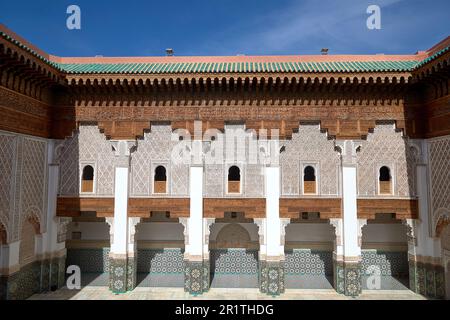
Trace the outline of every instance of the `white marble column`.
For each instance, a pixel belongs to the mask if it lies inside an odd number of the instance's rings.
[[[279,166],[268,166],[264,168],[265,184],[266,210],[266,217],[263,219],[255,219],[255,223],[258,225],[260,238],[259,267],[260,271],[259,282],[260,291],[273,296],[284,292],[284,244],[285,226],[289,223],[289,219],[280,219],[279,211],[280,191],[280,170]]]
[[[115,151],[115,171],[114,194],[114,222],[112,223],[113,235],[111,243],[110,260],[110,289],[115,293],[122,293],[133,289],[135,285],[135,257],[134,252],[129,257],[130,237],[130,227],[128,215],[129,181],[129,171],[131,151],[135,144],[135,141],[127,141],[122,140],[118,141],[112,141],[112,146]],[[135,248],[132,246],[131,251]]]
[[[189,238],[189,242],[186,248],[186,252],[189,254],[189,260],[194,261],[203,261],[203,166],[192,166],[190,169],[190,177],[189,181],[190,185],[190,214],[188,228]]]
[[[209,250],[208,246],[209,228],[214,219],[203,219],[203,165],[198,158],[197,164],[190,167],[189,183],[190,201],[190,217],[184,221],[186,236],[185,232],[185,252],[184,256],[185,264],[185,291],[195,295],[201,294],[209,289]],[[194,141],[194,145],[198,145],[201,141]],[[196,154],[200,152],[199,149]]]
[[[408,249],[410,289],[418,293],[435,298],[443,298],[445,289],[443,285],[445,268],[443,264],[440,240],[434,233],[432,222],[432,216],[430,213],[430,191],[428,151],[428,145],[427,140],[411,140],[409,144],[417,150],[416,181],[416,187],[418,200],[419,218],[418,220],[407,219],[405,222],[408,228],[409,243]]]
[[[47,202],[47,230],[45,250],[50,258],[50,274],[49,287],[53,290],[61,287],[64,285],[65,273],[65,263],[66,255],[65,236],[67,224],[71,221],[71,218],[56,217],[58,191],[59,187],[59,167],[58,160],[60,148],[57,147],[57,140],[49,140],[48,145],[48,179]],[[61,236],[61,232],[65,232],[63,236]]]
[[[361,246],[359,236],[362,228],[358,220],[357,213],[357,174],[356,155],[357,149],[360,145],[359,142],[351,140],[346,140],[335,142],[341,151],[341,181],[342,203],[342,261],[337,261],[335,269],[336,277],[336,282],[335,284],[337,291],[350,296],[356,296],[360,294],[361,290]]]

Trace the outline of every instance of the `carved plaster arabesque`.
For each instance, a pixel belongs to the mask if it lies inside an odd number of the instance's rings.
[[[152,124],[150,132],[145,132],[143,139],[137,140],[137,148],[131,159],[130,196],[147,196],[151,195],[151,183],[153,179],[152,165],[164,163],[166,167],[168,177],[168,195],[184,196],[188,196],[189,165],[182,163],[179,164],[172,161],[172,152],[179,141],[172,131],[171,125],[163,124]]]
[[[363,228],[366,224],[367,226],[367,219],[358,219],[358,230],[357,228],[358,234],[358,245],[361,249],[362,245],[362,236]]]
[[[417,246],[417,240],[418,242],[417,235],[417,231],[419,227],[420,221],[421,220],[415,219],[404,219],[403,221],[402,219],[402,224],[406,226],[407,230],[407,236],[408,244],[410,244],[414,246]]]
[[[317,193],[322,196],[339,195],[339,189],[338,183],[339,179],[339,153],[335,151],[334,141],[329,139],[327,133],[322,132],[319,123],[301,123],[298,128],[298,132],[292,134],[292,139],[283,141],[284,151],[280,155],[280,166],[282,179],[281,192],[282,195],[298,195],[302,193],[303,186],[301,186],[303,171],[299,163],[313,163],[316,165],[317,185]]]
[[[57,225],[57,242],[60,243],[65,242],[67,237],[67,229],[68,225],[72,222],[72,218],[68,217],[54,217],[53,219]]]
[[[203,242],[204,240],[203,247],[203,259],[209,259],[209,249],[210,229],[213,224],[214,224],[215,220],[215,218],[203,218]]]
[[[341,218],[334,218],[330,219],[330,224],[334,227],[335,233],[335,242],[336,246],[342,246],[343,244],[343,239],[342,235],[343,229],[343,222]]]
[[[442,137],[427,140],[429,161],[430,201],[431,216],[432,218],[430,223],[433,227],[432,234],[436,235],[438,224],[440,224],[440,219],[444,219],[450,215],[450,140],[450,136],[446,136]]]
[[[189,223],[189,218],[185,217],[180,217],[179,219],[179,223],[182,224],[183,228],[184,241],[185,247],[189,244],[189,231],[188,227]]]
[[[110,244],[114,243],[114,218],[112,217],[107,217],[106,216],[105,221],[109,226]]]
[[[281,246],[284,246],[285,244],[286,228],[289,224],[290,222],[290,218],[280,218],[280,242]]]
[[[362,145],[361,141],[357,140],[336,140],[335,143],[336,147],[339,148],[341,156],[341,161],[343,166],[356,166],[357,162],[357,152],[361,146]]]
[[[383,122],[378,122],[373,131],[368,134],[366,140],[361,141],[362,146],[357,158],[358,170],[358,195],[366,197],[379,197],[378,187],[379,171],[380,167],[385,166],[389,167],[391,175],[392,191],[392,196],[412,198],[415,198],[417,193],[415,184],[416,176],[417,153],[419,149],[417,144],[412,143],[404,136],[402,131],[396,129],[395,121],[385,121]]]
[[[80,188],[79,184],[81,179],[80,172],[80,163],[96,163],[96,169],[94,173],[94,177],[97,187],[93,194],[100,196],[114,196],[114,170],[116,158],[112,149],[111,141],[107,140],[104,134],[102,134],[96,125],[86,124],[82,124],[72,135],[56,145],[55,151],[58,150],[59,154],[55,159],[60,166],[59,194],[63,196],[78,196]]]
[[[131,217],[133,218],[128,218],[128,251],[133,253],[136,252],[137,248],[136,247],[136,241],[135,237],[137,230],[136,226],[141,220],[141,218],[137,217]]]

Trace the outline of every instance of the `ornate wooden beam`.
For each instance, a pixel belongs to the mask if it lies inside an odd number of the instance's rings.
[[[280,198],[280,218],[286,218],[297,219],[302,212],[320,212],[320,219],[340,218],[342,217],[341,208],[341,198]]]
[[[375,214],[380,213],[395,214],[395,219],[418,219],[418,200],[412,199],[357,199],[357,212],[358,218],[365,219],[375,219]]]
[[[97,198],[67,197],[57,197],[57,206],[56,215],[59,217],[73,217],[80,216],[81,211],[90,212],[96,212],[96,217],[112,217],[114,214],[114,198]]]
[[[189,217],[190,213],[190,198],[130,198],[128,202],[128,217],[134,217],[151,218],[151,212],[169,212],[171,218]]]
[[[224,212],[243,212],[246,218],[265,218],[266,214],[266,202],[265,198],[204,198],[203,200],[204,218],[224,218]]]

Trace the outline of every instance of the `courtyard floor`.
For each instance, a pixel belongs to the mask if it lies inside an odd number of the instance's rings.
[[[260,293],[257,288],[212,288],[207,292],[202,295],[195,297],[185,293],[183,288],[172,288],[138,287],[131,292],[123,294],[114,294],[105,286],[87,286],[79,290],[70,290],[65,287],[56,291],[42,294],[36,294],[29,298],[32,300],[186,300],[190,299],[195,300],[269,300],[273,299],[290,300],[351,300],[355,299],[362,300],[426,300],[423,296],[417,294],[409,290],[363,290],[363,292],[358,298],[353,298],[338,294],[332,289],[287,289],[285,293],[277,297],[273,297]]]

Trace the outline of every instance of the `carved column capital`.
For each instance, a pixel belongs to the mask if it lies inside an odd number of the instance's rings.
[[[114,218],[112,217],[106,217],[105,220],[108,225],[109,225],[110,243],[112,244],[114,241]]]
[[[182,224],[184,229],[183,228],[184,241],[185,247],[187,247],[189,243],[189,232],[188,228],[189,222],[189,218],[185,217],[180,217],[179,219],[179,223]]]
[[[357,140],[336,140],[335,144],[338,149],[340,150],[341,156],[342,165],[345,166],[352,166],[356,165],[356,163],[357,157],[356,159],[358,149],[361,145],[361,141]]]
[[[204,244],[206,246],[210,245],[209,244],[210,228],[215,221],[215,218],[204,218],[203,221],[203,226]]]
[[[334,218],[330,219],[330,224],[334,227],[335,231],[336,240],[335,241],[337,246],[342,246],[343,244],[342,232],[343,226],[343,222],[341,218]]]
[[[141,218],[137,217],[131,217],[133,218],[128,218],[128,226],[129,242],[130,244],[134,244],[135,240],[136,228],[137,224],[140,222]]]
[[[280,218],[280,242],[281,246],[283,246],[285,245],[285,241],[286,229],[287,226],[290,222],[290,218]]]
[[[417,232],[420,222],[418,219],[404,219],[403,221],[402,219],[402,224],[406,226],[407,230],[407,235],[408,245],[416,247],[417,245]]]
[[[136,146],[136,141],[132,140],[113,140],[115,141],[110,141],[114,153],[116,158],[116,167],[129,167],[131,153],[135,150]]]
[[[265,229],[266,219],[264,218],[255,218],[254,221],[258,228],[259,241],[260,245],[265,245]]]
[[[361,247],[362,245],[362,229],[367,223],[367,219],[358,219],[358,230],[357,228],[358,234],[358,246]]]

